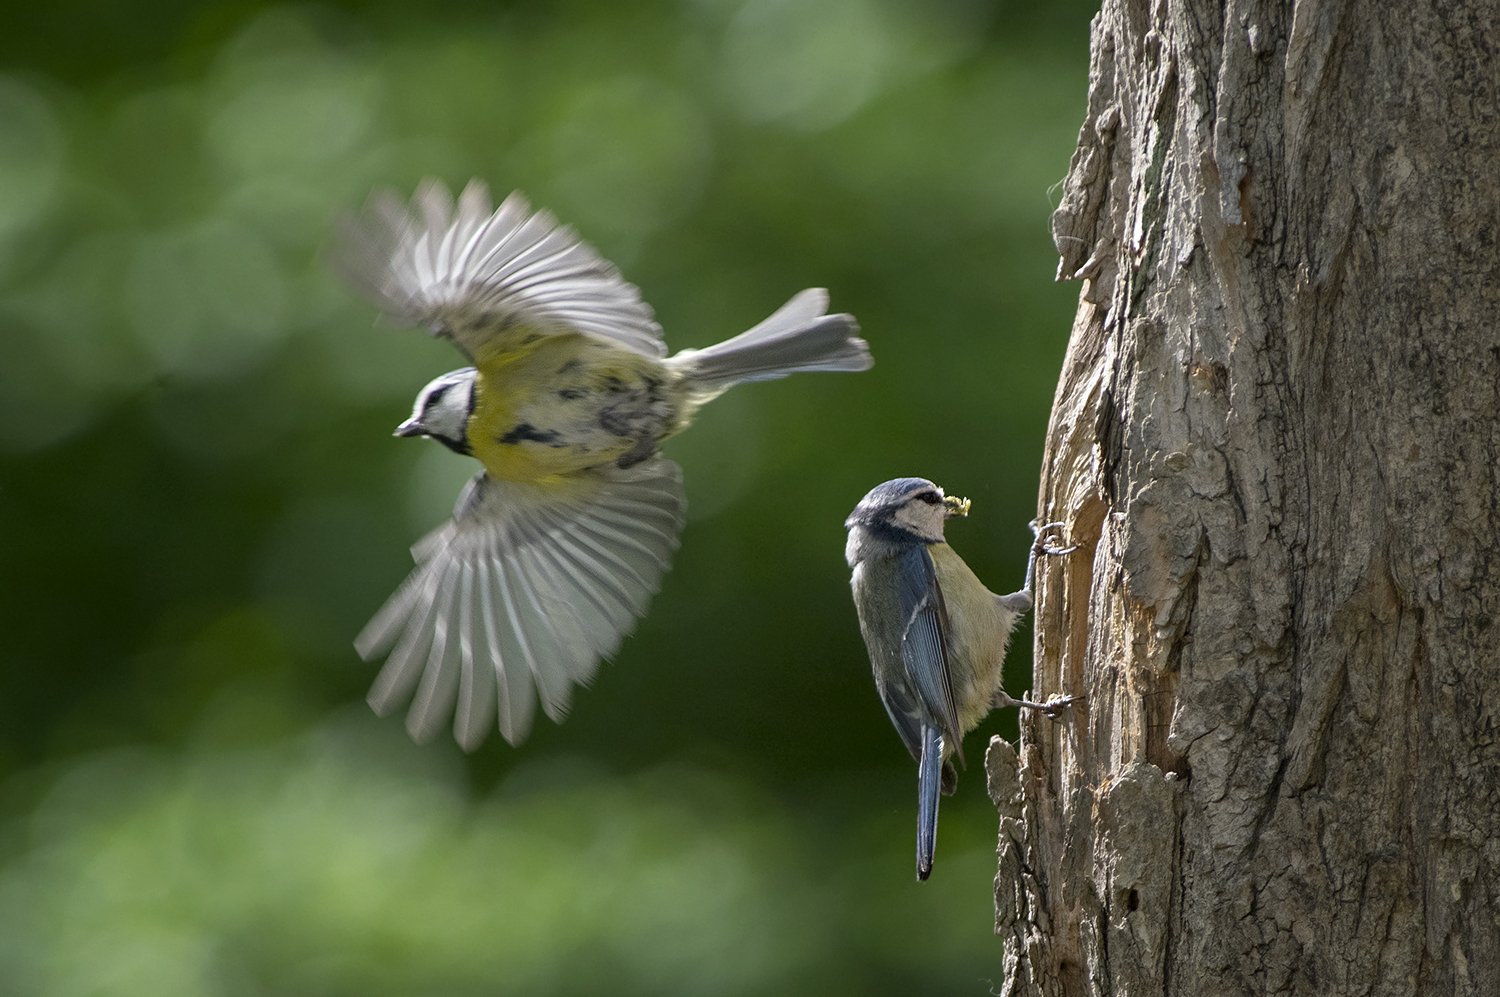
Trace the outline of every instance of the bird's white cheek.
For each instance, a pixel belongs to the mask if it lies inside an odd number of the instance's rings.
[[[898,509],[894,517],[895,523],[925,539],[940,540],[943,536],[941,507],[928,505],[924,503],[913,502]]]

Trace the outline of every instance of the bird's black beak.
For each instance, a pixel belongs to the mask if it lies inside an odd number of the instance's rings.
[[[422,435],[424,430],[420,423],[414,418],[405,421],[396,428],[393,435],[397,437],[409,437]]]

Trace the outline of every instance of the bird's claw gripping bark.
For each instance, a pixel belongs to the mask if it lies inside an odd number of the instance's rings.
[[[1055,530],[1060,531],[1067,525],[1061,521],[1040,524],[1039,520],[1033,520],[1028,524],[1034,536],[1034,551],[1053,556],[1068,554],[1078,549],[1080,545],[1075,543],[1067,546],[1059,546],[1052,543],[1050,534]]]
[[[1058,720],[1061,714],[1083,698],[1079,695],[1068,695],[1056,694],[1041,702],[1024,699],[1016,699],[1001,691],[996,694],[991,708],[1015,707],[1041,711],[1053,720]]]

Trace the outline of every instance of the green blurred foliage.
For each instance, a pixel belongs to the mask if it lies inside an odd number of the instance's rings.
[[[1063,175],[1082,109],[1090,2],[999,7],[976,0],[693,0],[285,6],[64,2],[9,10],[0,46],[0,490],[5,578],[0,706],[0,978],[14,995],[928,993],[989,990],[1003,956],[990,931],[994,820],[978,763],[988,734],[1014,735],[1014,717],[996,716],[968,742],[969,771],[945,810],[935,879],[913,882],[914,770],[876,701],[848,596],[841,519],[868,487],[894,475],[925,474],[976,501],[952,540],[996,590],[1019,584],[1045,421],[1076,292],[1053,284],[1049,189]],[[869,375],[809,376],[741,389],[711,406],[667,452],[684,464],[692,508],[681,554],[649,616],[560,728],[544,723],[520,750],[495,740],[470,758],[446,742],[418,748],[361,706],[372,671],[348,641],[408,569],[407,545],[444,517],[471,466],[437,447],[389,438],[423,383],[458,362],[445,345],[386,327],[330,278],[319,254],[333,219],[382,184],[409,189],[424,175],[522,189],[577,227],[644,289],[675,348],[702,345],[746,328],[805,285],[829,286],[835,307],[858,314],[878,361]],[[1027,687],[1029,634],[1011,656],[1011,691]]]

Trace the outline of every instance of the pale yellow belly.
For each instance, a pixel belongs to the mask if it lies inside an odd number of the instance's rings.
[[[468,425],[469,447],[491,475],[506,480],[533,480],[609,464],[630,463],[650,457],[661,440],[681,428],[681,393],[667,369],[658,361],[578,336],[549,337],[531,348],[485,365],[480,371],[475,408]]]
[[[944,596],[949,618],[947,627],[950,679],[961,729],[967,734],[989,713],[994,692],[1000,688],[1008,633],[1001,626],[1001,614],[993,596],[961,558],[947,544],[935,544],[930,548],[937,577]]]

